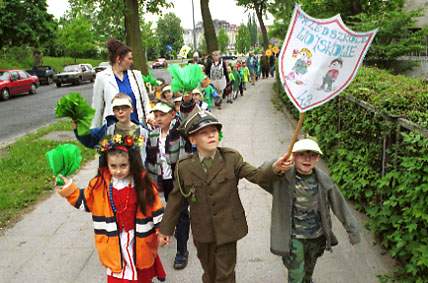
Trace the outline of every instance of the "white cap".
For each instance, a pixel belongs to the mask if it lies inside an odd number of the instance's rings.
[[[298,152],[310,151],[315,152],[321,155],[323,154],[319,146],[314,140],[310,139],[304,139],[297,141],[294,145],[292,151],[293,153]]]
[[[170,105],[164,102],[158,102],[151,111],[152,112],[159,111],[164,113],[168,113],[173,110],[175,109]]]
[[[114,98],[112,102],[112,108],[118,106],[128,106],[132,108],[132,104],[130,100],[131,99],[125,98]]]
[[[171,92],[171,86],[169,85],[167,85],[163,87],[161,92],[163,93],[167,91]]]
[[[202,96],[202,94],[200,90],[198,89],[200,88],[196,88],[192,90],[192,94],[198,94]]]
[[[198,57],[199,57],[199,53],[198,52],[194,52],[193,54],[193,58]]]

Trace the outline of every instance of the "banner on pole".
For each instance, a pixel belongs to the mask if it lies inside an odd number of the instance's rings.
[[[289,98],[300,112],[305,112],[323,104],[334,98],[349,85],[355,76],[374,37],[377,30],[362,33],[353,31],[346,27],[339,15],[326,19],[317,19],[309,16],[297,5],[296,5],[286,37],[279,55],[279,73],[282,84]]]

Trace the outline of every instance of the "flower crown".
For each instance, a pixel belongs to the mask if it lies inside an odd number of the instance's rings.
[[[112,136],[111,135],[105,136],[101,141],[96,147],[97,151],[101,154],[115,149],[119,149],[127,152],[129,148],[140,147],[145,144],[144,143],[144,139],[145,140],[144,136],[131,135],[127,135],[123,136],[119,134],[116,134]]]

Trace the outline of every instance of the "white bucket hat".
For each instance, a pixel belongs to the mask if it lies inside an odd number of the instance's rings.
[[[323,154],[319,146],[314,140],[310,139],[303,139],[298,141],[294,144],[292,152],[294,153],[299,152],[310,151],[315,152],[321,155]]]

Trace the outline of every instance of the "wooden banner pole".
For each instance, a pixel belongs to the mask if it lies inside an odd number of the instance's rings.
[[[297,124],[296,128],[294,132],[290,143],[288,147],[287,156],[287,160],[291,155],[293,147],[296,142],[300,132],[303,125],[305,113],[303,112],[301,112],[299,116],[299,120]]]

